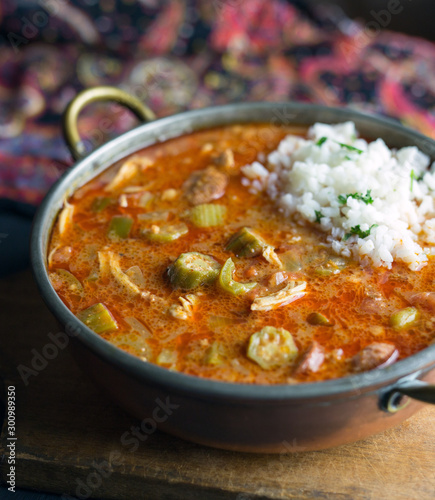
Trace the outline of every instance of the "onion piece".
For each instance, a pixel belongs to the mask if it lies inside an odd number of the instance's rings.
[[[431,312],[432,314],[435,313],[435,292],[415,292],[411,291],[405,292],[398,293],[413,306],[417,305]]]
[[[62,264],[67,263],[70,259],[72,252],[72,247],[68,246],[56,245],[50,252],[47,259],[48,265],[49,268],[56,264]]]
[[[141,270],[139,266],[135,265],[127,269],[125,273],[134,284],[141,288],[144,288],[146,284],[145,279]]]
[[[71,272],[65,269],[59,268],[49,275],[54,288],[58,291],[61,287],[65,287],[71,295],[75,296],[82,297],[84,293],[83,285]]]
[[[131,332],[127,333],[116,333],[110,337],[110,342],[114,345],[128,352],[132,353],[138,357],[143,361],[147,361],[149,356],[149,347],[145,339],[137,332]]]
[[[70,225],[72,225],[73,221],[73,217],[75,206],[67,202],[65,199],[64,206],[59,215],[59,234],[62,236]]]
[[[140,321],[133,317],[125,317],[124,320],[131,328],[133,331],[138,333],[144,338],[150,338],[152,335],[151,331],[146,327]]]
[[[100,274],[100,278],[105,279],[107,279],[110,275],[111,274],[110,269],[110,264],[109,253],[104,251],[99,251],[98,253],[99,265]]]
[[[160,353],[156,359],[156,363],[159,365],[167,366],[168,367],[174,369],[177,362],[177,353],[174,351],[164,348]]]

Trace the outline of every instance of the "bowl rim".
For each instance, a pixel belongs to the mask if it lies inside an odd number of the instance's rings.
[[[243,116],[255,110],[259,112],[275,110],[286,113],[288,118],[293,110],[298,112],[305,111],[334,114],[334,122],[358,119],[373,125],[379,125],[408,137],[413,142],[421,144],[434,156],[435,150],[435,141],[390,119],[347,108],[338,108],[306,103],[280,102],[249,102],[210,107],[188,111],[155,120],[141,125],[124,133],[100,146],[65,172],[48,191],[34,218],[30,244],[31,265],[37,285],[44,301],[53,314],[65,328],[67,334],[78,339],[97,356],[110,364],[118,367],[141,382],[154,385],[169,391],[204,399],[228,399],[244,403],[252,401],[292,403],[302,400],[326,400],[345,397],[355,397],[362,393],[372,392],[389,385],[404,377],[415,377],[435,367],[435,344],[388,367],[330,380],[309,383],[266,385],[260,384],[244,384],[208,379],[169,370],[144,361],[116,347],[82,324],[62,301],[51,285],[46,268],[46,248],[44,242],[50,237],[43,232],[50,232],[56,215],[52,215],[62,193],[62,201],[68,191],[73,192],[78,186],[71,188],[80,174],[98,166],[102,156],[121,151],[115,158],[121,159],[161,139],[152,135],[152,129],[158,126],[163,130],[171,125],[179,126],[179,133],[162,137],[162,141],[188,133],[189,129],[182,128],[185,121],[202,122],[195,130],[228,124],[261,122],[261,120],[243,120]],[[135,143],[136,139],[147,132],[154,140],[146,145]],[[242,118],[225,121],[225,116],[229,113],[233,115],[236,110]],[[85,180],[83,184],[113,163],[112,161]],[[305,124],[314,123],[311,119]],[[58,214],[59,205],[54,214]]]

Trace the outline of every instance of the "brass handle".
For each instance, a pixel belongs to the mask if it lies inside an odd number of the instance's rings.
[[[115,87],[107,86],[98,86],[93,88],[85,89],[77,94],[68,105],[64,112],[62,119],[63,134],[67,145],[74,159],[78,160],[86,156],[85,146],[80,137],[77,125],[78,117],[83,108],[92,102],[101,101],[114,101],[128,108],[143,122],[147,122],[156,119],[155,114],[145,105],[135,97],[122,90]]]
[[[404,396],[423,402],[431,404],[435,404],[435,386],[421,380],[405,378],[399,381],[385,393],[381,396],[380,405],[381,409],[389,413],[394,413],[405,407],[410,402]]]
[[[416,380],[402,383],[397,385],[396,391],[411,398],[424,402],[431,404],[435,404],[435,386],[423,381]]]

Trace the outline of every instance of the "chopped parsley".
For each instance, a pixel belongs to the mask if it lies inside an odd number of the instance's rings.
[[[412,168],[410,175],[410,180],[411,178],[410,185],[410,190],[412,193],[413,189],[413,181],[416,180],[417,182],[422,180],[423,178],[423,174],[419,176],[416,175],[413,169]]]
[[[347,149],[347,150],[355,152],[359,154],[363,154],[363,150],[362,150],[350,145],[336,141],[334,141],[342,147]],[[329,139],[325,136],[323,136],[316,142],[316,146],[320,146]],[[347,155],[346,159],[350,159]]]
[[[322,137],[316,142],[316,146],[321,146],[327,139],[327,137]]]
[[[324,217],[321,211],[315,210],[316,219],[315,220],[316,223],[320,223],[321,222],[321,218],[323,218]]]
[[[353,227],[351,227],[350,232],[345,234],[344,238],[343,236],[343,241],[347,241],[351,236],[356,235],[361,238],[365,238],[370,235],[371,229],[378,226],[378,224],[373,224],[368,230],[364,231],[361,230],[360,225],[357,225]]]
[[[343,195],[339,195],[338,198],[339,203],[343,205],[347,203],[347,200],[349,197],[358,200],[363,201],[366,205],[371,204],[372,204],[374,200],[371,196],[371,190],[367,190],[366,194],[364,195],[361,193],[352,193]]]
[[[358,154],[362,154],[363,152],[364,151],[353,146],[343,143],[337,142],[341,147],[345,148],[350,151],[357,152]]]

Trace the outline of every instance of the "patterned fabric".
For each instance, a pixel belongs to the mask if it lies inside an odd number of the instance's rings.
[[[80,89],[101,84],[110,84],[126,89],[144,101],[161,117],[183,110],[230,102],[266,100],[293,100],[351,107],[390,116],[435,138],[435,44],[389,31],[375,33],[345,17],[334,7],[310,10],[302,0],[163,0],[2,0],[0,9],[0,196],[35,204],[39,203],[48,188],[72,162],[60,133],[60,116],[67,103]],[[80,121],[81,132],[91,147],[135,125],[135,120],[129,113],[113,105],[95,105],[83,111]],[[108,117],[111,127],[102,127],[103,119]]]

